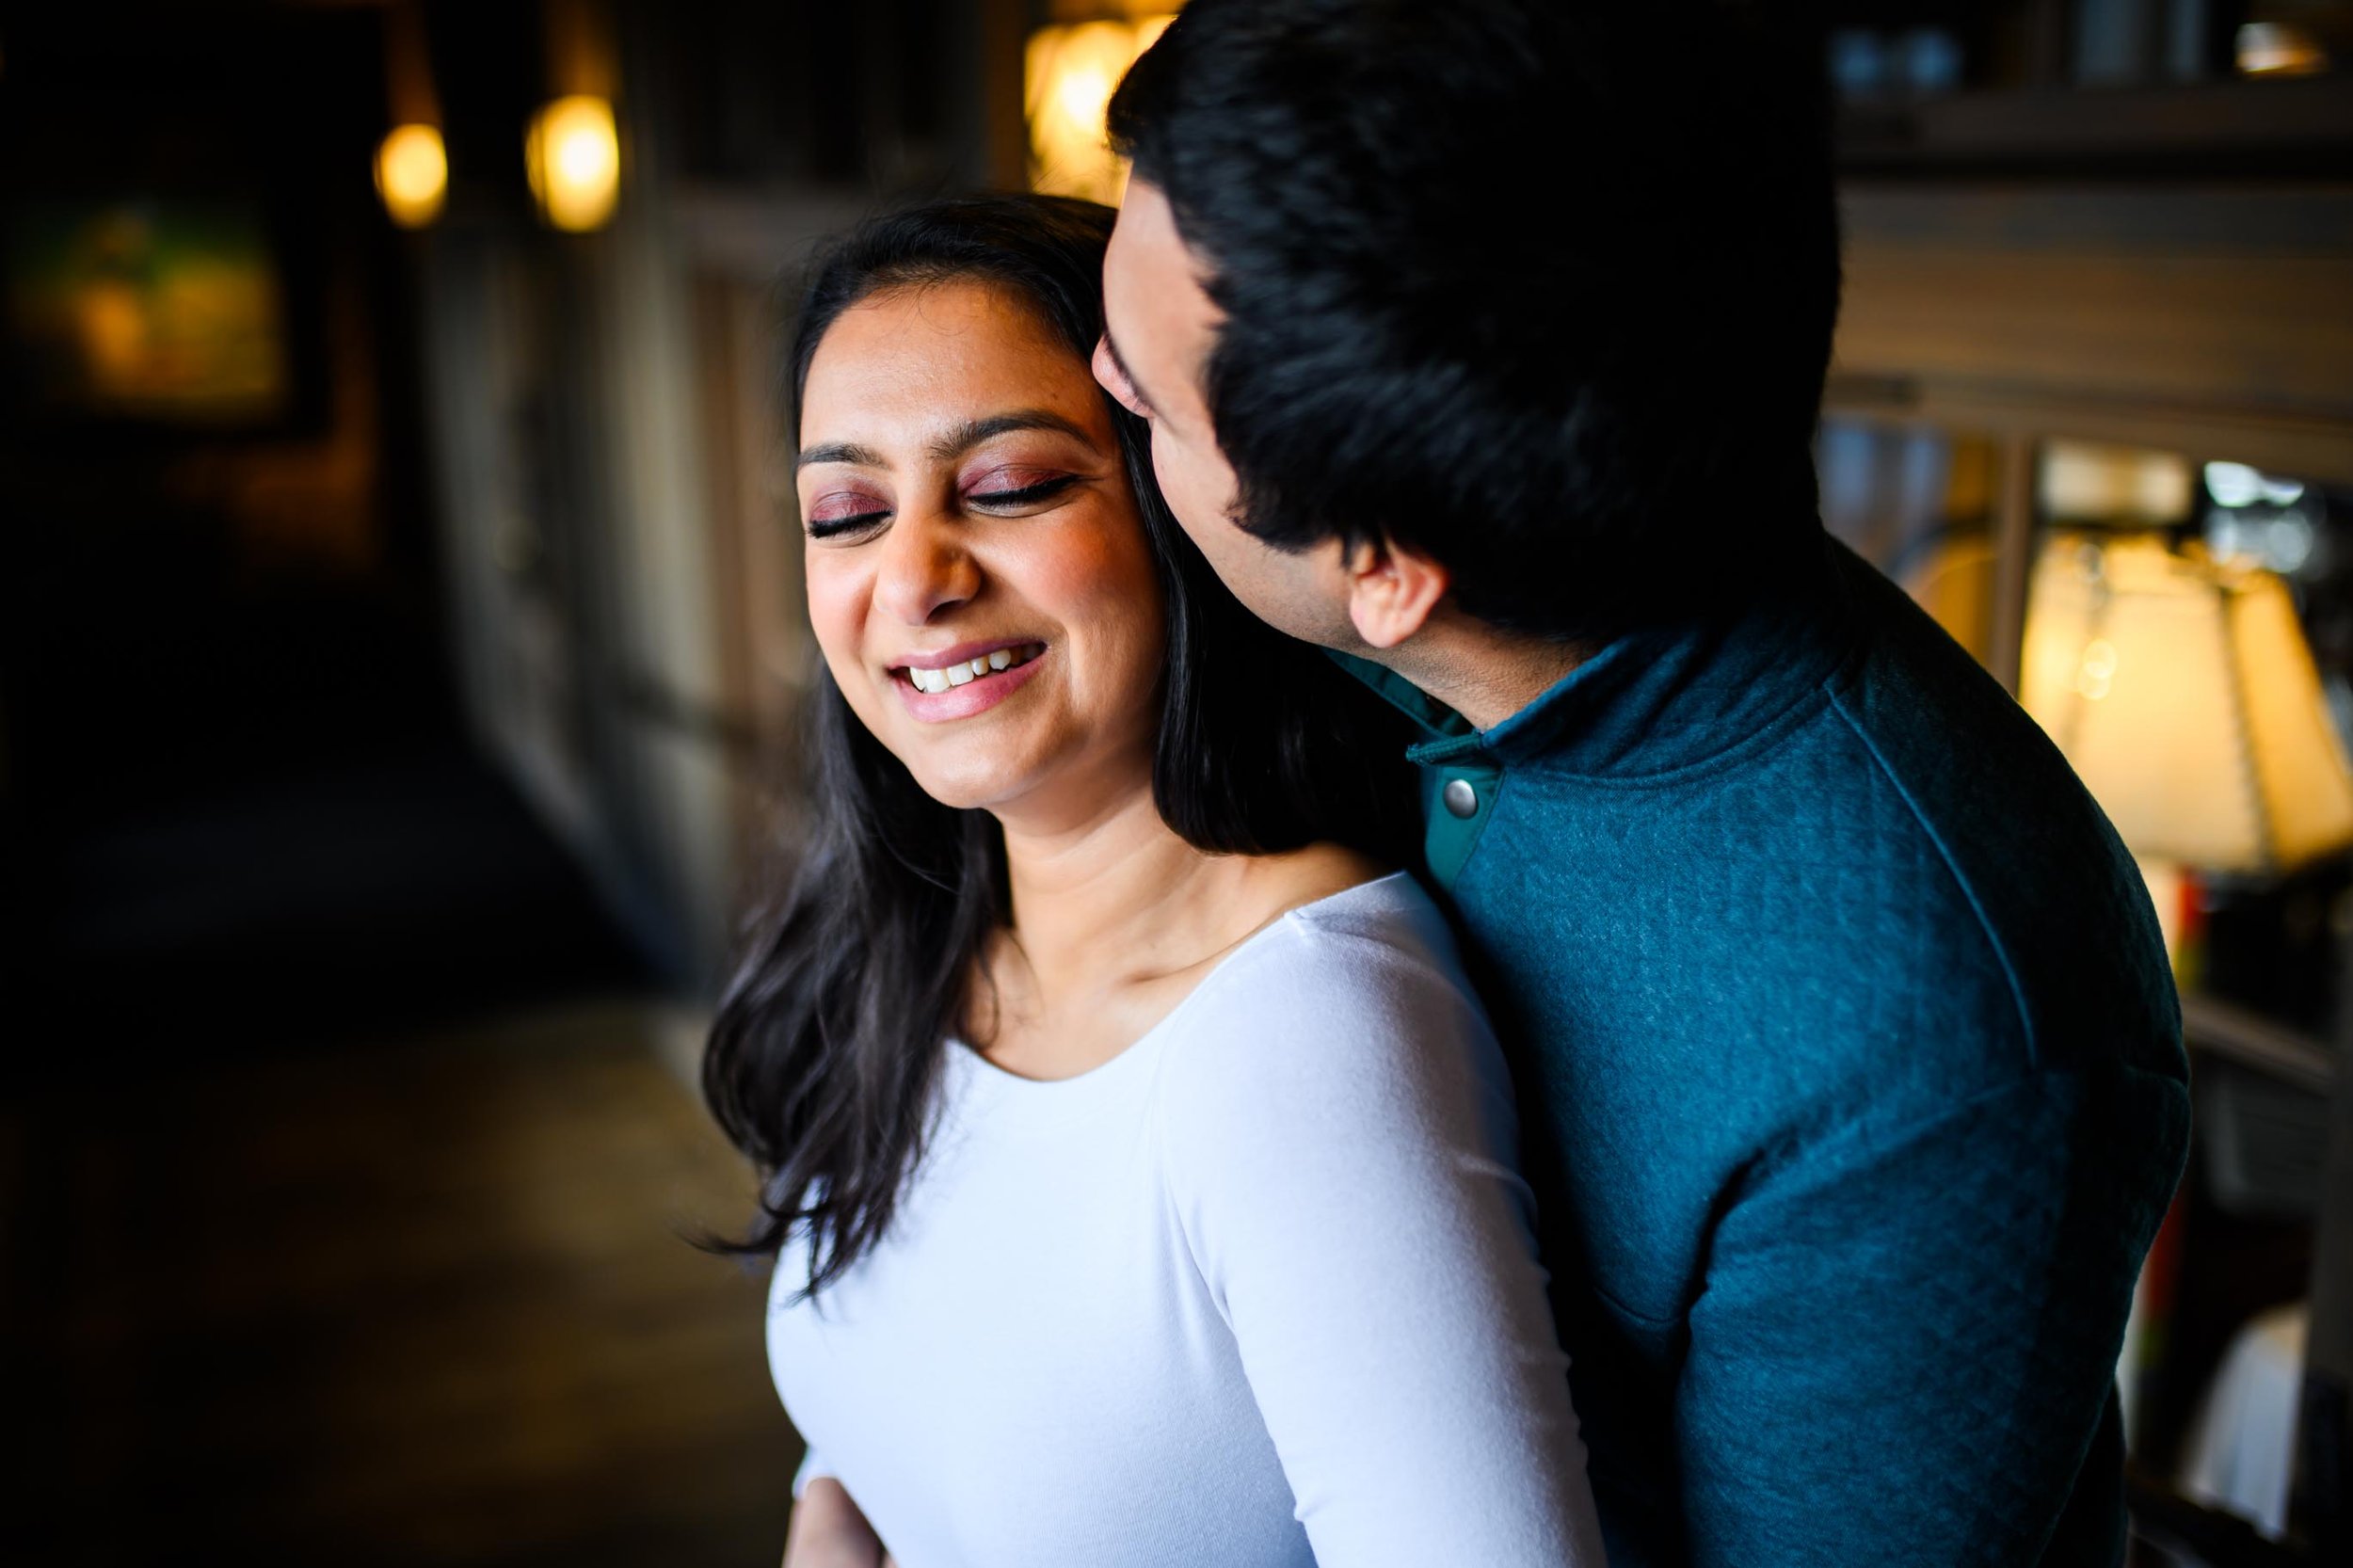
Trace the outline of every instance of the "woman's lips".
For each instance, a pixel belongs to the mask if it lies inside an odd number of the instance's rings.
[[[996,705],[1027,682],[1039,669],[1048,651],[1044,645],[1027,643],[979,656],[988,673],[974,675],[961,684],[949,684],[945,690],[924,690],[916,686],[914,667],[903,666],[894,671],[894,686],[911,715],[921,722],[942,722],[972,716]],[[1021,660],[1000,668],[993,667],[993,655],[1000,652]],[[942,666],[922,666],[925,682],[935,682]],[[969,660],[958,666],[947,666],[968,669]]]
[[[920,690],[937,694],[1030,661],[1044,651],[1044,644],[1033,641],[1008,641],[996,644],[968,644],[932,654],[911,655],[893,671]]]

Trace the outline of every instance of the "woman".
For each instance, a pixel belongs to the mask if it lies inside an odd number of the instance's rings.
[[[1596,1528],[1532,1236],[1503,1067],[1434,908],[1410,879],[1374,859],[1399,822],[1391,764],[1352,747],[1353,688],[1317,656],[1269,632],[1226,597],[1157,502],[1144,430],[1091,379],[1108,209],[1035,196],[946,203],[866,225],[820,264],[791,359],[809,612],[827,674],[818,694],[812,846],[723,1000],[705,1070],[714,1112],[767,1179],[750,1251],[777,1252],[768,1337],[778,1391],[809,1444],[787,1563],[978,1564],[1599,1563]]]

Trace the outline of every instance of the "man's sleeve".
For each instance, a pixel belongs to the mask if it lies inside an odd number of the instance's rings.
[[[2180,1173],[2189,1128],[2186,1088],[2174,1079],[2121,1068],[2041,1073],[1907,1125],[1849,1128],[1756,1175],[1717,1226],[1676,1402],[1680,1475],[1694,1564],[2033,1564],[2066,1504],[2108,1399],[2134,1280]]]

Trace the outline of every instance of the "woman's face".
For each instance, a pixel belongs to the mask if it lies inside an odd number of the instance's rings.
[[[1064,345],[1018,296],[995,284],[955,281],[879,292],[843,312],[819,343],[803,387],[797,476],[810,616],[826,664],[855,713],[933,797],[952,807],[1002,808],[1021,802],[1096,810],[1149,779],[1164,637],[1160,594],[1143,522],[1126,478],[1109,410],[1084,358]]]

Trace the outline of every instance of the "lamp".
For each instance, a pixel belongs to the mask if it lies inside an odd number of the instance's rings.
[[[1174,13],[1127,20],[1105,20],[1045,26],[1032,35],[1026,47],[1024,104],[1032,156],[1032,184],[1037,189],[1116,203],[1125,185],[1125,168],[1109,149],[1104,120],[1109,100],[1128,67],[1160,35]]]
[[[601,97],[581,94],[558,98],[546,104],[532,118],[526,137],[526,173],[535,199],[551,227],[582,233],[598,229],[610,220],[616,203],[619,180],[619,149],[612,104]]]
[[[2197,545],[2176,553],[2153,536],[2054,534],[2035,568],[2019,699],[2051,735],[2135,854],[2219,872],[2283,872],[2353,842],[2353,778],[2284,581],[2268,570],[2217,561]]]
[[[380,143],[374,167],[376,187],[393,222],[404,229],[419,229],[430,225],[440,214],[446,195],[448,169],[442,136],[437,127],[423,122],[396,126]]]
[[[413,230],[427,227],[440,216],[447,193],[449,170],[421,10],[415,0],[394,0],[385,10],[384,52],[387,97],[395,124],[380,142],[374,162],[375,184],[391,218],[398,227]]]

